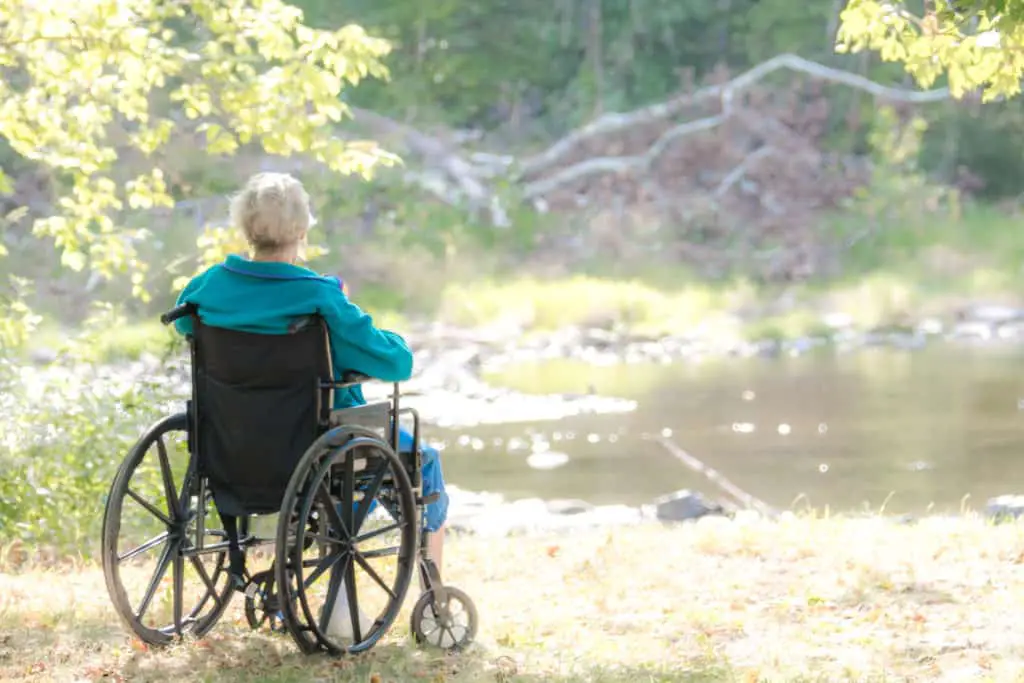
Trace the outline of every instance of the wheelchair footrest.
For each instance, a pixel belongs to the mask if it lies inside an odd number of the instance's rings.
[[[426,496],[420,496],[420,503],[426,505],[434,503],[440,498],[440,492],[435,492]]]

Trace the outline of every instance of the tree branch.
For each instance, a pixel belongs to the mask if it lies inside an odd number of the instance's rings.
[[[714,192],[714,196],[719,199],[725,195],[736,183],[740,181],[753,164],[760,160],[777,152],[773,147],[767,145],[758,149],[746,157],[724,177]]]
[[[672,143],[681,138],[695,133],[712,129],[722,124],[727,118],[725,113],[680,124],[667,131],[642,155],[619,157],[603,157],[593,158],[563,169],[548,177],[525,185],[523,189],[523,197],[528,200],[538,198],[565,184],[571,183],[592,175],[607,173],[624,174],[648,169]]]
[[[400,137],[406,148],[432,165],[443,171],[454,183],[459,193],[466,197],[473,207],[490,213],[492,224],[505,228],[510,222],[506,213],[492,193],[478,177],[480,174],[475,166],[452,151],[440,141],[413,128],[371,111],[351,107],[351,114],[357,123],[361,122],[373,128],[378,132]],[[416,182],[449,203],[453,201],[449,193],[445,192],[434,183],[424,184],[422,178],[417,178]]]
[[[652,123],[675,116],[686,108],[704,101],[718,99],[722,102],[723,111],[727,112],[734,96],[778,70],[787,70],[802,73],[817,79],[844,85],[867,92],[878,98],[905,103],[928,103],[946,100],[951,96],[947,88],[918,91],[884,86],[865,77],[808,60],[793,54],[781,54],[760,64],[726,83],[712,86],[628,113],[615,113],[607,114],[574,131],[541,153],[524,160],[520,165],[518,178],[523,179],[540,174],[558,163],[579,145],[593,138]]]

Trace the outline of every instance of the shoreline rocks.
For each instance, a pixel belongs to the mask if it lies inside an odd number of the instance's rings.
[[[488,492],[472,492],[449,484],[450,506],[448,528],[453,534],[492,538],[570,533],[598,528],[618,528],[648,524],[675,526],[689,524],[767,522],[783,522],[799,517],[798,512],[782,511],[776,516],[766,517],[753,510],[728,508],[696,491],[682,490],[656,498],[651,504],[637,506],[619,505],[593,505],[583,500],[524,498],[509,501],[499,494]],[[836,516],[845,519],[867,519],[895,525],[915,525],[930,520],[946,524],[956,519],[970,518],[996,523],[1021,523],[1024,516],[1024,495],[1005,495],[989,500],[985,509],[973,514],[930,514],[922,516],[907,514],[860,514],[853,512]]]

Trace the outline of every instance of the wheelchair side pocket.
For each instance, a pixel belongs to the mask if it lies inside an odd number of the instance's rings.
[[[313,380],[280,387],[257,387],[233,386],[207,376],[201,378],[202,421],[199,426],[200,466],[208,478],[218,507],[224,515],[264,514],[278,512],[285,489],[296,465],[315,438],[317,425],[317,400]]]

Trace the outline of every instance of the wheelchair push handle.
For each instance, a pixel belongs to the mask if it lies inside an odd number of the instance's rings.
[[[186,316],[194,313],[196,309],[195,305],[190,303],[186,303],[176,307],[160,316],[160,320],[161,324],[166,325]]]

